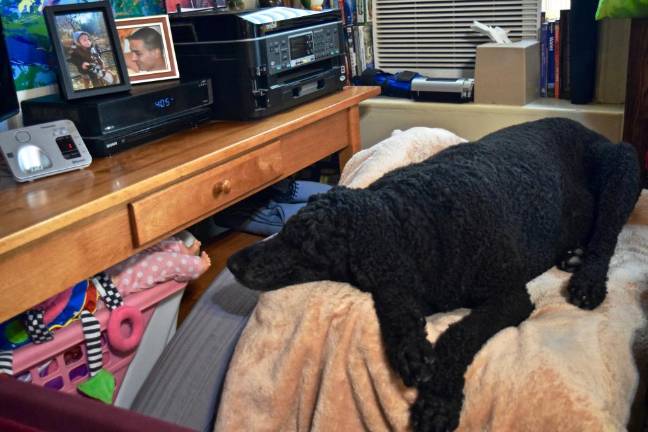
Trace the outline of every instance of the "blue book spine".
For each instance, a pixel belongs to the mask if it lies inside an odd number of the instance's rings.
[[[356,0],[343,0],[344,8],[345,21],[345,25],[353,25],[357,23]]]
[[[541,50],[540,81],[539,85],[540,87],[540,97],[547,97],[547,78],[548,62],[547,64],[548,56],[547,50],[548,34],[548,23],[544,21],[541,25],[540,44],[541,42],[540,52]]]
[[[547,76],[547,97],[554,97],[555,81],[555,22],[550,22],[548,26],[548,46],[547,55],[548,59]]]

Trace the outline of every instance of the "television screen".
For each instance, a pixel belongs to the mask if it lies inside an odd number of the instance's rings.
[[[4,120],[18,113],[19,106],[18,103],[12,75],[12,69],[9,60],[1,19],[0,20],[0,121]]]

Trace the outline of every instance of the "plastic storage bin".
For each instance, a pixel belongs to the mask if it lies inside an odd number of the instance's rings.
[[[125,297],[124,304],[141,310],[146,329],[137,349],[130,352],[118,352],[108,344],[105,330],[111,312],[100,305],[95,314],[101,326],[102,334],[103,367],[115,376],[116,384],[115,392],[116,396],[115,405],[128,408],[139,388],[168,341],[175,333],[179,303],[186,284],[173,281],[169,281],[147,290]],[[17,349],[14,353],[14,374],[16,378],[30,381],[34,384],[77,395],[76,386],[89,378],[89,374],[84,339],[80,321],[76,321],[68,326],[55,332],[53,340],[40,344],[31,344]]]

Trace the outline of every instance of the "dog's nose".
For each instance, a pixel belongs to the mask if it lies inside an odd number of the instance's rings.
[[[227,265],[228,268],[234,275],[239,274],[241,268],[240,261],[237,257],[240,256],[240,252],[238,252],[228,258]]]
[[[250,259],[250,252],[249,248],[245,248],[230,256],[227,262],[227,266],[230,271],[237,277],[241,276],[248,266]]]

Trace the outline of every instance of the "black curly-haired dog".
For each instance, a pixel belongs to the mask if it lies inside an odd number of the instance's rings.
[[[447,431],[457,427],[463,399],[464,373],[484,343],[503,328],[520,324],[533,310],[525,284],[561,260],[568,251],[581,246],[586,252],[568,287],[568,301],[582,308],[593,309],[605,299],[608,266],[619,234],[640,193],[639,167],[635,149],[627,144],[615,144],[572,120],[553,118],[518,125],[495,132],[474,143],[455,145],[420,163],[394,170],[364,189],[333,188],[330,192],[312,197],[307,206],[290,219],[278,235],[234,254],[227,265],[239,281],[252,289],[269,290],[307,281],[328,280],[348,282],[372,294],[388,359],[408,386],[416,385],[420,392],[412,411],[412,424],[415,430]],[[472,308],[470,314],[443,333],[433,347],[426,339],[425,316],[462,307]]]

